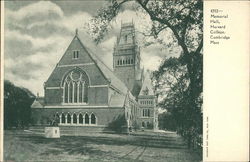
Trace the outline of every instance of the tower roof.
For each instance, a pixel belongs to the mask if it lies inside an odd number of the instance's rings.
[[[146,72],[145,77],[143,82],[142,87],[140,91],[139,96],[152,95],[154,95],[154,91],[153,86],[151,81],[149,72]]]

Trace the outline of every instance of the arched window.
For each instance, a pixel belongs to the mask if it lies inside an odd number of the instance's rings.
[[[70,124],[71,122],[71,118],[70,114],[67,114],[67,123]]]
[[[68,96],[69,98],[69,103],[72,103],[73,99],[72,101],[73,95],[72,96],[73,90],[73,82],[70,82],[69,85],[69,90],[68,88],[69,92]]]
[[[74,82],[73,85],[73,92],[74,96],[73,97],[74,103],[77,103],[78,101],[78,86],[79,88],[78,82]]]
[[[125,63],[128,64],[128,60],[126,59]]]
[[[123,60],[123,64],[125,64],[125,60]]]
[[[82,114],[79,114],[79,124],[83,124],[83,118]]]
[[[64,98],[64,102],[67,103],[68,103],[68,92],[69,94],[68,89],[68,83],[66,81],[64,84],[64,94],[65,92]]]
[[[130,64],[130,59],[128,59],[128,64]]]
[[[76,124],[77,124],[77,115],[75,113],[73,116],[73,123]]]
[[[124,39],[125,43],[127,43],[127,40],[128,36],[126,35],[125,34]]]
[[[151,127],[150,126],[150,123],[148,121],[147,123],[147,128]]]
[[[133,64],[133,59],[131,59],[131,64]]]
[[[85,124],[89,124],[89,115],[87,114],[85,114]]]
[[[64,89],[63,93],[64,98],[63,102],[66,103],[87,103],[88,101],[88,87],[89,85],[88,76],[83,72],[80,70],[76,69],[70,72],[66,76],[64,80],[64,85],[63,83]]]
[[[65,116],[66,115],[62,114],[62,120],[61,118],[62,122],[63,123],[65,124],[66,121]]]
[[[93,114],[91,114],[91,124],[96,124],[96,116]]]
[[[142,123],[142,127],[145,127],[145,123],[143,121]]]
[[[57,113],[55,117],[55,121],[58,125],[60,122],[60,117],[58,113]]]

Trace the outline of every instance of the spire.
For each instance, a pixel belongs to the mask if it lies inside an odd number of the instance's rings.
[[[75,32],[75,36],[78,36],[78,28],[76,28]]]
[[[154,90],[151,79],[150,80],[150,75],[148,69],[146,73],[147,74],[145,74],[141,90],[139,95],[154,95]]]

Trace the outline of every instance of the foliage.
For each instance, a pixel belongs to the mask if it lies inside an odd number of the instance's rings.
[[[29,125],[31,121],[31,107],[30,107],[35,98],[35,97],[28,89],[17,87],[14,85],[9,81],[5,80],[4,83],[4,128],[7,129],[12,128],[10,127],[23,128]]]
[[[188,145],[191,147],[193,139],[197,138],[202,132],[202,111],[201,113],[202,101],[202,57],[201,57],[195,61],[197,62],[193,65],[195,69],[194,71],[197,71],[196,76],[195,85],[191,90],[190,83],[190,76],[187,69],[187,66],[182,63],[182,57],[178,58],[171,58],[164,60],[162,64],[157,71],[154,72],[154,82],[157,94],[159,98],[162,98],[162,101],[158,104],[162,107],[168,109],[171,115],[167,117],[174,118],[176,126],[177,133],[181,134],[188,142]],[[192,102],[194,98],[194,103]]]
[[[201,110],[202,100],[202,68],[203,64],[202,60],[203,34],[203,0],[174,0],[176,1],[168,0],[110,0],[108,5],[99,10],[98,14],[92,21],[89,26],[95,40],[98,44],[102,40],[110,28],[110,22],[117,16],[119,12],[123,10],[123,4],[132,2],[138,12],[142,12],[150,16],[152,23],[150,31],[143,35],[154,37],[156,42],[163,31],[170,31],[173,40],[169,44],[177,44],[181,50],[181,56],[178,58],[172,58],[164,60],[158,71],[156,72],[154,77],[155,83],[159,82],[155,89],[160,92],[156,95],[164,100],[159,104],[165,108],[170,108],[171,113],[176,120],[177,127],[178,132],[187,139],[189,147],[191,145],[191,141],[197,136],[202,133],[202,114]]]
[[[108,124],[108,129],[109,129],[115,132],[120,133],[124,130],[122,129],[126,127],[126,122],[125,115],[120,115],[116,117]]]
[[[133,119],[132,124],[133,129],[137,130],[140,129],[140,125],[138,121],[139,120],[134,120]]]
[[[172,131],[176,131],[177,126],[175,118],[170,114],[171,113],[165,112],[161,114],[160,113],[158,117],[159,123],[159,129]]]

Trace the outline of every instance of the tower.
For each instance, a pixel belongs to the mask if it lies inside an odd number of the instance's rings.
[[[135,28],[133,23],[122,23],[121,26],[120,35],[117,37],[117,41],[114,48],[113,57],[113,64],[114,72],[125,84],[131,92],[135,91],[135,85],[138,80],[141,80],[141,76],[140,61],[141,61],[140,54],[140,50],[137,43],[135,33]]]

